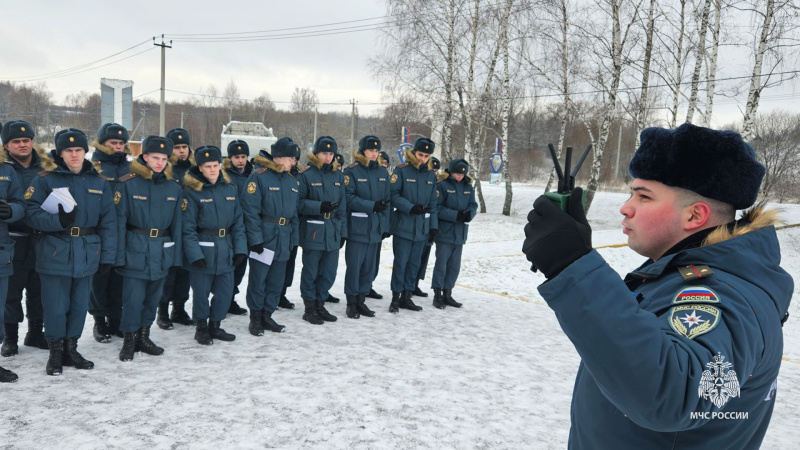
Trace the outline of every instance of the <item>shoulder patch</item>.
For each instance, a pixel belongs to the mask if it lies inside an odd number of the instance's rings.
[[[702,278],[706,278],[714,274],[708,265],[690,265],[688,266],[681,266],[676,269],[680,274],[685,281],[688,281]]]
[[[345,175],[344,178],[344,182],[345,186],[349,185],[350,179],[349,175]]]
[[[106,177],[106,176],[99,173],[95,175],[99,178],[105,181],[111,181],[114,179],[112,178]]]
[[[134,173],[129,173],[125,175],[124,175],[118,179],[118,182],[124,182],[131,179],[135,178],[137,175]]]
[[[265,173],[268,169],[264,167],[259,167],[254,173],[258,175]]]
[[[390,179],[390,183],[392,183],[392,184],[396,183],[398,179],[398,175],[397,174],[393,174]]]
[[[669,323],[672,329],[677,333],[689,339],[693,339],[698,336],[705,334],[713,330],[719,322],[721,317],[721,310],[711,305],[703,304],[687,304],[675,306],[670,309],[668,316]]]
[[[119,191],[115,191],[114,198],[114,203],[115,205],[118,204],[121,199],[121,192]]]
[[[184,198],[183,198],[181,202],[181,210],[185,212],[188,206],[188,199]]]
[[[720,303],[719,296],[714,291],[707,287],[698,285],[698,286],[685,287],[678,292],[673,299],[672,304],[688,303],[695,303],[699,302],[704,303]]]
[[[33,186],[29,186],[25,193],[24,192],[24,197],[26,200],[31,198],[35,191],[35,189]]]
[[[256,192],[256,186],[257,186],[256,182],[252,181],[250,183],[249,181],[247,188],[247,192],[250,194],[252,194]]]

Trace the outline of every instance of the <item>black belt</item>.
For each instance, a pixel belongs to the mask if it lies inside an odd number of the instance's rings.
[[[92,235],[97,235],[96,228],[92,227],[83,227],[85,228],[77,227],[70,227],[69,229],[62,231],[54,232],[49,234],[63,235],[71,237],[78,237]]]
[[[221,228],[217,229],[197,229],[197,233],[203,235],[219,237],[225,237],[230,232],[230,228]]]
[[[146,235],[152,238],[155,238],[169,236],[171,234],[169,229],[146,228],[142,228],[136,227],[129,223],[126,224],[126,230],[134,232],[140,234]]]
[[[280,225],[286,225],[291,223],[291,218],[286,218],[282,217],[278,218],[269,216],[264,214],[260,214],[260,218],[264,221],[267,222],[276,223]]]
[[[14,227],[13,228],[9,227],[9,232],[12,233],[23,233],[32,235],[36,235],[41,234],[41,230],[35,229],[25,225],[18,225]]]
[[[329,212],[319,215],[309,216],[305,216],[303,217],[307,220],[327,220],[336,218],[336,212]]]

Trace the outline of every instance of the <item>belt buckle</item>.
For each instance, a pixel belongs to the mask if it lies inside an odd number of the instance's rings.
[[[280,217],[278,223],[280,225],[286,225],[286,218],[282,217]]]
[[[218,237],[225,237],[226,235],[226,229],[224,228],[222,228],[218,230]]]
[[[80,227],[71,227],[70,230],[70,237],[79,237],[80,235]]]
[[[157,238],[159,234],[159,230],[156,228],[151,228],[149,232],[149,237],[152,238]]]
[[[331,217],[331,212],[327,212],[323,214],[323,218],[326,219],[330,219]]]

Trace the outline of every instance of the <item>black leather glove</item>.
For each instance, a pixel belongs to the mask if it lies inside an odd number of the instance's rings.
[[[205,258],[201,258],[201,259],[195,261],[190,264],[193,266],[199,268],[204,269],[208,268],[207,262]]]
[[[391,234],[387,232],[386,232],[382,234],[382,240],[391,237]]]
[[[109,272],[112,267],[112,264],[108,263],[100,263],[98,267],[98,269],[96,273],[98,275],[104,275]]]
[[[430,209],[429,208],[425,208],[420,204],[416,204],[411,208],[410,213],[414,215],[421,215],[426,213],[430,211]]]
[[[235,266],[237,266],[241,264],[247,257],[247,255],[243,254],[235,254],[233,260],[234,267]]]
[[[336,202],[332,203],[329,201],[323,201],[321,204],[320,209],[320,213],[327,213],[333,211],[338,207],[339,203],[340,202]]]
[[[71,226],[74,222],[76,218],[77,211],[77,207],[73,207],[72,211],[68,213],[64,210],[62,205],[59,203],[57,207],[58,211],[59,220],[62,227],[66,228]]]
[[[430,230],[429,231],[428,242],[431,243],[433,243],[437,234],[438,234],[438,230],[436,229],[432,229]]]
[[[254,253],[261,254],[263,251],[264,250],[263,243],[258,243],[260,244],[252,245],[249,247],[249,251]]]
[[[471,222],[471,220],[475,217],[475,213],[474,213],[469,210],[465,210],[463,211],[465,214],[465,222]]]
[[[466,210],[461,210],[463,211],[458,211],[457,214],[456,220],[459,222],[467,222],[471,219],[470,215],[471,216],[470,212]]]
[[[12,214],[12,212],[11,208],[5,199],[1,198],[0,199],[0,219],[3,220],[10,218]]]
[[[344,238],[341,238],[340,245],[340,249],[343,248],[346,242],[346,238],[342,237]]]
[[[541,195],[533,204],[534,209],[528,214],[528,223],[524,229],[526,237],[522,249],[527,259],[533,263],[532,270],[539,269],[548,279],[552,279],[572,263],[592,250],[591,236],[592,232],[584,213],[581,201],[582,197],[582,188],[577,188],[572,191],[569,199],[567,212],[562,211],[550,200]]]
[[[373,212],[376,213],[381,213],[387,209],[389,205],[389,201],[385,199],[382,199],[384,200],[376,201],[373,208]]]

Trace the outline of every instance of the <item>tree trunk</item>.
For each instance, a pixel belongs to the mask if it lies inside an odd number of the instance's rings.
[[[754,136],[754,119],[758,109],[762,87],[761,77],[764,55],[766,48],[773,15],[774,0],[767,0],[763,24],[761,30],[760,37],[756,51],[754,64],[746,108],[743,121],[742,138],[746,141],[750,141]]]
[[[656,0],[651,0],[649,10],[646,31],[646,41],[644,59],[644,63],[642,73],[642,80],[639,104],[639,108],[637,112],[637,124],[635,148],[638,148],[640,144],[640,133],[643,129],[645,120],[647,113],[648,95],[650,68],[652,56],[654,27],[655,21],[654,16],[654,12],[656,4]]]
[[[563,148],[570,108],[569,79],[568,50],[568,39],[569,17],[566,2],[562,0],[561,5],[561,41],[560,45],[561,49],[561,92],[564,97],[563,113],[560,126],[558,143],[556,148],[557,158],[560,158],[561,154]],[[556,175],[555,168],[552,168],[545,188],[545,192],[550,191]]]
[[[717,61],[718,57],[720,40],[720,29],[722,9],[721,0],[713,0],[715,11],[714,25],[712,31],[712,47],[711,54],[708,58],[707,67],[707,77],[706,108],[704,116],[704,126],[710,127],[713,113],[714,96],[716,81]]]
[[[686,119],[685,123],[692,123],[695,110],[696,110],[700,75],[700,73],[705,57],[705,38],[708,27],[708,19],[711,0],[705,0],[700,23],[699,38],[695,64],[691,85],[691,91]]]
[[[672,119],[670,128],[676,128],[679,104],[681,86],[681,82],[683,71],[683,45],[685,34],[685,16],[686,0],[680,0],[681,7],[680,14],[680,29],[677,49],[675,53],[675,58],[676,62],[675,71],[674,86],[672,86],[672,97],[673,103],[671,111],[672,115]]]
[[[503,179],[505,183],[505,196],[502,214],[510,217],[513,194],[512,182],[508,168],[510,161],[509,154],[509,129],[511,113],[511,95],[510,68],[508,26],[513,0],[506,0],[506,9],[503,20],[501,24],[501,36],[500,45],[502,46],[504,65],[503,86],[504,98],[502,109],[502,138],[504,158],[503,171]]]

